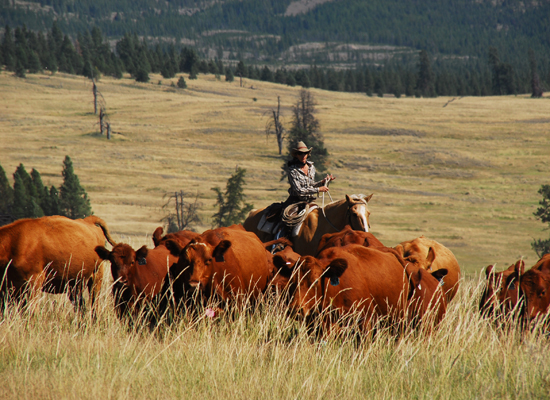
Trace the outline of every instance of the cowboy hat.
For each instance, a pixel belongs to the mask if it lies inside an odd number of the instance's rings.
[[[297,147],[293,148],[292,154],[294,155],[297,153],[309,153],[311,152],[313,147],[309,148],[306,145],[303,141],[299,141],[296,146]]]

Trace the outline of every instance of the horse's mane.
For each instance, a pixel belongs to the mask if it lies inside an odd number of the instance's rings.
[[[366,202],[365,198],[369,197],[363,194],[353,194],[348,196],[354,200],[363,202],[367,205],[367,200]],[[327,209],[340,206],[341,205],[346,202],[346,201],[345,197],[344,199],[334,201],[334,202],[327,204],[326,204],[324,208]]]

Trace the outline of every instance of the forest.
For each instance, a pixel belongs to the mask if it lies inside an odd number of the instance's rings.
[[[533,97],[541,97],[544,91],[550,84],[550,72],[538,63],[536,52],[530,47],[524,56],[528,61],[527,68],[514,67],[511,63],[502,61],[497,47],[488,47],[486,59],[465,63],[442,61],[425,50],[418,51],[417,57],[407,63],[389,62],[380,65],[363,63],[349,68],[337,68],[329,66],[319,66],[315,63],[303,68],[279,67],[246,63],[242,59],[237,62],[201,57],[195,47],[154,44],[136,34],[127,33],[112,47],[103,32],[97,27],[77,33],[74,39],[62,31],[60,25],[54,20],[50,30],[34,32],[25,25],[13,29],[6,25],[0,46],[0,64],[23,79],[27,73],[35,73],[47,70],[53,73],[57,71],[97,78],[102,74],[121,78],[124,72],[130,73],[138,82],[149,82],[149,73],[161,73],[164,78],[173,78],[178,73],[189,73],[188,79],[195,79],[198,73],[212,73],[231,81],[236,77],[273,82],[293,86],[312,87],[335,91],[358,92],[374,95],[392,94],[398,98],[402,96],[432,97],[440,95],[451,96],[477,96],[531,93]]]

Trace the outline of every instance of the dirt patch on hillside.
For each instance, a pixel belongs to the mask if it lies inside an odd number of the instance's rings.
[[[330,2],[336,0],[298,0],[300,1],[295,1],[290,4],[289,5],[286,10],[284,16],[295,16],[299,14],[304,14],[318,6],[324,3]]]
[[[348,131],[345,133],[354,134],[364,135],[383,136],[407,136],[422,137],[426,136],[427,133],[416,130],[402,129],[396,128],[392,129],[380,128],[372,128],[370,129],[358,130],[354,130]]]

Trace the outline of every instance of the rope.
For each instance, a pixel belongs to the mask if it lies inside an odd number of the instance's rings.
[[[303,221],[309,212],[309,205],[305,202],[299,202],[301,203],[296,203],[289,206],[283,211],[282,220],[286,226],[293,227],[297,225]],[[300,205],[305,205],[304,209],[300,211],[299,210]]]

